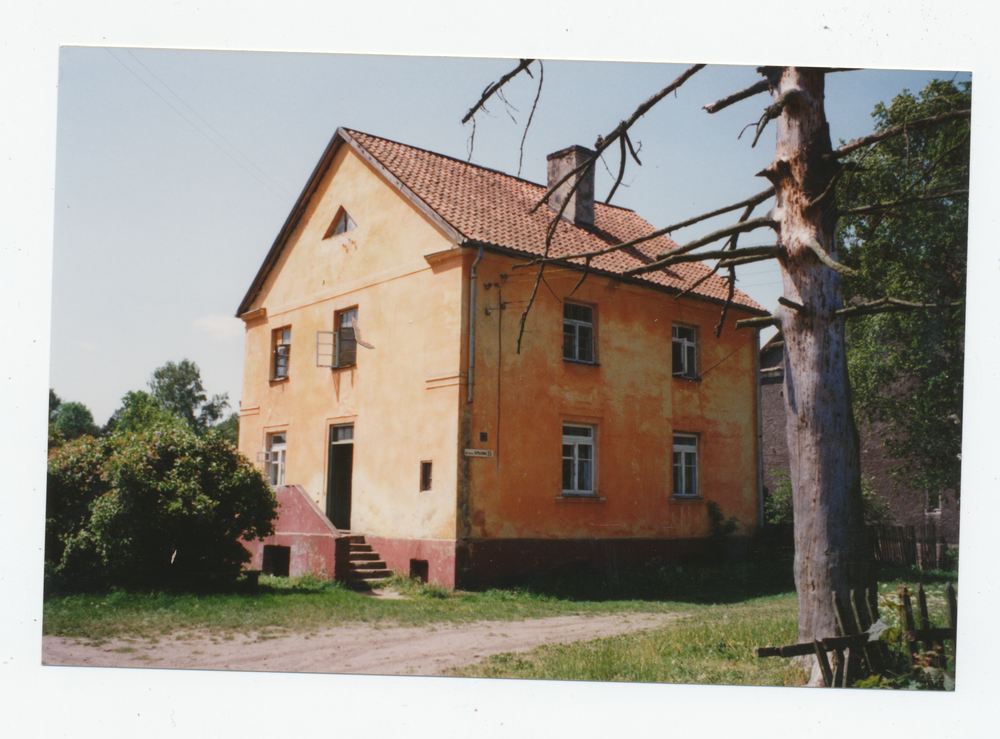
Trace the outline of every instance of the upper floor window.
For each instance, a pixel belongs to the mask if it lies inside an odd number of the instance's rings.
[[[344,208],[342,206],[328,228],[323,238],[325,239],[348,232],[356,227],[356,224]]]
[[[291,327],[283,327],[272,332],[272,378],[277,380],[287,378],[289,374],[291,331]]]
[[[678,497],[698,497],[698,436],[686,434],[674,434],[673,439],[674,495]]]
[[[357,348],[356,330],[358,318],[358,310],[357,307],[341,311],[335,314],[336,338],[336,366],[342,367],[356,364]]]
[[[567,360],[591,363],[595,362],[594,329],[594,313],[592,307],[573,303],[564,303],[564,332],[563,357]]]
[[[596,433],[596,426],[563,424],[562,457],[562,486],[564,495],[595,494]]]
[[[358,320],[358,307],[337,311],[334,315],[334,331],[317,331],[316,352],[317,366],[336,368],[355,366],[357,357],[357,347],[362,346],[368,349],[375,349],[373,345],[362,340]]]
[[[673,325],[673,342],[672,375],[689,378],[697,378],[697,350],[696,329],[689,327]]]

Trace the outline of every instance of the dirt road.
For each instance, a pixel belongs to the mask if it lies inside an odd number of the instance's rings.
[[[651,629],[683,617],[683,614],[635,614],[606,616],[568,616],[510,622],[481,622],[460,625],[440,624],[423,627],[391,627],[372,625],[353,625],[326,630],[319,634],[237,635],[228,638],[201,632],[176,632],[157,640],[116,640],[93,646],[79,639],[48,636],[43,638],[42,661],[47,665],[124,667],[433,676],[445,674],[454,668],[472,664],[492,654],[525,651],[543,644],[572,642]]]

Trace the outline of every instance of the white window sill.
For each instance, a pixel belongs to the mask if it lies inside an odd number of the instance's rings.
[[[574,359],[563,357],[564,362],[573,364],[593,366],[597,367],[601,365],[595,361],[590,361],[584,360]]]

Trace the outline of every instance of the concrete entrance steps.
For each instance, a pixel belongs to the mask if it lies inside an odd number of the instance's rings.
[[[363,535],[355,534],[349,534],[349,555],[348,560],[350,581],[357,583],[371,583],[391,576],[392,572],[388,568],[386,562],[381,559],[379,554],[372,549],[371,545],[367,544]]]

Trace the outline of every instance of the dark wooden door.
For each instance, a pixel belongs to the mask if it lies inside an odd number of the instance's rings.
[[[338,440],[338,436],[343,436],[343,433],[337,433],[342,427],[332,427],[331,432],[331,439],[329,455],[328,474],[327,516],[337,529],[350,530],[353,457],[353,443],[349,441]]]

